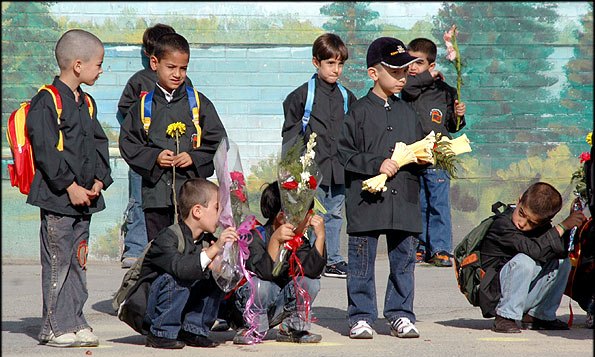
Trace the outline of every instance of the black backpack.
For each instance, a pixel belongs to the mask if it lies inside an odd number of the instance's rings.
[[[456,247],[454,251],[454,258],[455,276],[460,290],[473,306],[479,306],[479,299],[478,295],[480,282],[485,273],[481,268],[480,251],[480,245],[487,232],[497,215],[502,213],[509,206],[499,201],[492,205],[492,209],[493,215],[485,219],[477,226],[470,231]]]

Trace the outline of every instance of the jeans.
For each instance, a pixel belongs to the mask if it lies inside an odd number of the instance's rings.
[[[223,291],[218,287],[212,278],[196,281],[192,283],[178,281],[171,275],[163,272],[151,285],[148,298],[145,319],[150,326],[150,332],[155,336],[171,339],[176,339],[181,328],[186,331],[198,335],[207,336],[218,314],[219,307],[224,295]]]
[[[345,199],[345,185],[338,185],[334,184],[330,186],[320,185],[317,191],[317,198],[328,212],[324,215],[325,231],[325,242],[327,253],[327,265],[331,265],[345,261],[340,253],[341,231],[343,220],[343,206]],[[312,231],[312,243],[316,239],[315,235]]]
[[[501,297],[496,309],[497,314],[508,319],[521,320],[524,312],[541,320],[554,320],[564,292],[571,267],[569,259],[552,259],[542,266],[524,253],[520,253],[504,265],[500,273]]]
[[[416,256],[415,237],[408,232],[391,230],[392,231],[383,231],[367,232],[363,235],[349,235],[348,266],[349,273],[347,277],[348,309],[349,326],[354,325],[357,321],[364,320],[370,324],[374,323],[378,316],[375,285],[375,264],[379,234],[386,233],[390,272],[387,283],[384,307],[384,317],[391,322],[401,317],[407,317],[415,324],[415,315],[413,311],[414,289],[414,272]]]
[[[306,331],[311,328],[310,320],[305,322],[300,318],[297,309],[295,287],[292,281],[287,284],[282,288],[274,282],[262,280],[255,276],[252,279],[255,289],[254,300],[251,310],[256,314],[257,328],[257,332],[263,335],[271,328],[279,324],[284,321],[291,328],[297,330]],[[247,283],[235,292],[236,299],[234,303],[236,308],[243,314],[251,292],[251,285]],[[320,289],[320,279],[313,279],[306,277],[300,280],[301,287],[307,291],[310,297],[310,305],[311,307]]]
[[[424,171],[420,181],[420,202],[422,218],[422,232],[418,238],[420,242],[420,250],[426,251],[426,258],[428,259],[438,252],[443,251],[448,253],[452,253],[452,232],[451,217],[450,194],[450,179],[446,170],[431,168]]]
[[[142,177],[130,168],[128,172],[129,186],[129,203],[124,214],[126,223],[126,233],[124,241],[124,248],[122,258],[132,257],[137,258],[140,256],[144,248],[148,242],[144,215],[142,207]]]
[[[91,216],[66,216],[41,209],[40,246],[40,251],[43,303],[42,329],[39,335],[40,341],[48,341],[51,331],[57,336],[67,333],[76,332],[89,326],[83,314],[83,307],[88,297],[86,274],[86,263],[88,248],[89,229]]]

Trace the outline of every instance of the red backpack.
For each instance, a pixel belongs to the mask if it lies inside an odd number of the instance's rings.
[[[28,194],[35,174],[35,167],[33,153],[26,126],[26,121],[30,106],[30,101],[21,103],[19,108],[12,112],[8,120],[6,133],[7,139],[12,155],[13,163],[8,165],[8,169],[12,186],[19,187],[20,192],[24,194]],[[51,94],[55,105],[59,126],[62,110],[62,102],[58,91],[56,87],[52,85],[44,85],[38,91],[46,90]],[[91,118],[93,117],[94,109],[92,102],[89,96],[85,92],[85,98]],[[56,147],[59,151],[63,151],[63,135],[60,130],[58,143]]]

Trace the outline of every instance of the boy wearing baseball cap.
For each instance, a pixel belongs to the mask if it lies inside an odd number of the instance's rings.
[[[348,253],[348,315],[350,327],[350,339],[372,339],[374,332],[371,326],[377,318],[374,268],[379,236],[386,234],[390,272],[386,293],[383,315],[390,322],[391,334],[401,338],[419,338],[419,332],[415,326],[415,315],[413,311],[415,254],[414,238],[422,230],[419,200],[419,183],[418,172],[423,167],[414,163],[401,167],[391,159],[397,141],[410,144],[423,138],[423,132],[420,121],[411,106],[395,95],[402,90],[406,82],[408,66],[417,59],[408,53],[402,41],[391,37],[381,37],[372,42],[368,49],[367,56],[368,75],[374,81],[374,85],[365,96],[353,103],[345,119],[339,141],[339,159],[345,168],[347,230],[349,236]],[[362,190],[362,181],[382,173],[388,176],[386,183],[387,190],[375,193]]]

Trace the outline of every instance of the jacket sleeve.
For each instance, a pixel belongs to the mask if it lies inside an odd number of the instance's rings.
[[[140,84],[135,85],[133,80],[134,76],[129,79],[124,88],[118,103],[118,110],[116,115],[118,122],[122,125],[128,112],[138,99],[140,95]]]
[[[457,98],[457,93],[456,89],[450,86],[443,82],[446,87],[447,113],[445,123],[446,129],[451,133],[456,133],[466,126],[465,116],[461,116],[460,119],[459,127],[457,130],[457,117],[455,111],[455,101]]]
[[[304,243],[297,249],[296,255],[300,260],[304,271],[304,275],[310,278],[318,278],[322,273],[326,265],[327,260],[326,247],[326,243],[324,248],[323,255],[320,255],[318,251],[315,247],[311,245],[309,239],[304,239]]]
[[[201,144],[199,148],[190,152],[190,153],[196,173],[199,177],[207,178],[214,174],[214,168],[213,159],[216,151],[223,137],[227,137],[226,131],[212,102],[203,95],[199,93],[201,103],[200,106],[200,117],[199,122],[201,126]]]
[[[59,137],[59,132],[56,109],[50,94],[45,91],[41,91],[32,100],[29,112],[27,116],[26,125],[28,133],[35,157],[36,168],[40,170],[51,190],[55,192],[63,191],[75,181],[75,175],[71,170],[61,152],[56,148]]]
[[[119,149],[122,156],[129,166],[146,180],[154,184],[158,181],[164,171],[157,163],[157,158],[162,150],[161,148],[148,146],[147,137],[140,116],[140,99],[138,99],[127,114],[123,123],[120,129],[119,142]]]
[[[305,97],[299,95],[297,88],[296,90],[289,94],[283,102],[284,120],[282,130],[283,144],[287,143],[298,136],[302,130],[302,119],[305,109]]]
[[[341,135],[338,144],[338,155],[340,163],[344,166],[345,170],[360,174],[373,176],[379,173],[379,169],[382,163],[386,158],[379,156],[375,153],[367,152],[363,151],[363,137],[364,135],[362,126],[358,124],[356,120],[357,112],[350,110],[346,116],[343,123]]]
[[[413,101],[417,99],[422,93],[423,89],[431,85],[434,80],[428,70],[427,70],[415,76],[409,75],[408,74],[406,83],[402,91],[402,98],[406,101]]]
[[[259,237],[257,233],[253,231],[253,240],[249,245],[250,255],[246,263],[246,269],[256,274],[260,279],[273,282],[274,278],[272,274],[274,263],[267,250],[266,243]]]
[[[95,178],[103,183],[103,190],[107,189],[113,182],[111,175],[111,171],[109,159],[109,141],[100,123],[97,119],[97,111],[95,110],[92,118],[96,151],[97,157],[95,171]],[[95,101],[89,94],[90,99],[93,104],[94,108],[98,108]]]

